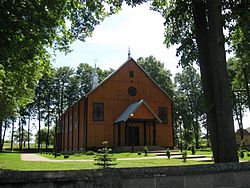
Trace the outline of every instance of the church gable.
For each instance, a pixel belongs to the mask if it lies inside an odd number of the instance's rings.
[[[110,75],[98,85],[95,89],[91,91],[88,95],[92,95],[96,92],[104,92],[104,96],[102,97],[121,98],[128,99],[132,97],[136,97],[139,93],[139,95],[144,95],[144,94],[149,92],[149,90],[155,92],[162,97],[166,97],[170,100],[172,100],[167,93],[160,88],[153,80],[140,66],[133,58],[128,59],[123,65]],[[104,90],[108,90],[109,94],[105,93]],[[149,97],[154,99],[154,96]],[[143,97],[141,98],[136,98],[139,99],[143,99]],[[151,95],[153,94],[152,92]]]

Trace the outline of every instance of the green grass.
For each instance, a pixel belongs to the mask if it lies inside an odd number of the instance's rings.
[[[246,161],[250,161],[250,156],[247,156],[248,153],[250,154],[250,152],[245,152],[244,153],[244,158],[242,160],[239,155],[239,160]]]
[[[23,170],[27,171],[29,170],[33,171],[42,170],[69,170],[90,169],[95,169],[99,168],[98,166],[94,165],[94,161],[88,162],[59,162],[53,163],[55,162],[37,162],[21,161],[19,153],[0,153],[0,169],[19,170]],[[122,168],[143,167],[164,166],[190,165],[207,164],[211,164],[211,162],[200,162],[188,160],[187,161],[186,163],[182,162],[182,159],[149,159],[145,160],[132,160],[120,161],[116,161],[117,165],[113,166],[115,168]]]

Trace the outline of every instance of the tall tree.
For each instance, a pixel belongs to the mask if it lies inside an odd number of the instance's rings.
[[[195,138],[195,143],[197,148],[199,148],[199,142],[201,131],[200,121],[202,117],[203,117],[205,112],[204,109],[204,101],[201,82],[201,79],[195,68],[191,66],[186,66],[181,73],[177,73],[175,77],[175,83],[177,86],[177,90],[175,100],[176,98],[175,105],[175,109],[179,115],[181,115],[183,120],[184,128],[188,129],[193,131]]]
[[[230,5],[234,5],[239,3],[235,1],[223,1],[223,5],[221,0],[210,0],[206,1],[202,0],[191,0],[185,1],[177,0],[172,2],[160,1],[153,1],[153,9],[159,11],[166,19],[166,41],[167,45],[174,44],[181,44],[177,51],[177,55],[181,55],[181,63],[185,65],[191,62],[197,61],[200,66],[202,82],[205,98],[208,123],[208,127],[211,137],[212,148],[215,162],[227,162],[238,161],[235,142],[234,129],[232,114],[232,104],[230,88],[226,67],[226,63],[224,43],[223,26],[222,8],[227,22],[233,18],[229,15],[231,10]]]

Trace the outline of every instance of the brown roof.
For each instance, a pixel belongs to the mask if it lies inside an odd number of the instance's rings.
[[[243,129],[243,135],[249,135],[250,137],[250,134],[248,130],[247,129]],[[235,134],[238,135],[240,135],[240,129],[238,129]]]

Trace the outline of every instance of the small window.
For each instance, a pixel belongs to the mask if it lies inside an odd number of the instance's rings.
[[[136,96],[137,92],[136,88],[132,86],[128,88],[128,94],[131,96]]]
[[[159,107],[158,109],[159,115],[160,120],[161,118],[162,123],[167,123],[167,108],[165,107]]]
[[[129,71],[129,77],[132,78],[134,77],[134,72],[133,71]]]
[[[93,121],[104,121],[104,103],[93,103]]]

